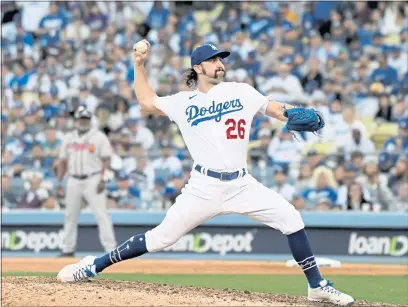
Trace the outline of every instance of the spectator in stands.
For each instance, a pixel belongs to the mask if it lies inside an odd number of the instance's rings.
[[[308,67],[308,71],[304,78],[302,80],[302,85],[305,90],[312,86],[316,85],[316,87],[320,89],[322,87],[323,83],[323,77],[321,71],[320,73],[319,63],[318,59],[315,57],[313,57],[309,59],[308,63],[309,63]]]
[[[272,97],[277,100],[292,102],[300,102],[305,100],[303,93],[303,89],[301,84],[298,78],[291,73],[292,67],[292,59],[289,57],[285,57],[281,60],[281,64],[279,68],[279,75],[273,77],[263,85],[260,88],[261,91],[266,94],[271,94],[271,98]]]
[[[311,170],[313,170],[320,165],[322,161],[322,157],[316,150],[312,149],[307,152],[306,161],[309,166],[310,166]]]
[[[407,73],[408,69],[406,64],[408,61],[408,57],[407,52],[402,52],[402,47],[398,45],[395,45],[391,47],[391,51],[389,56],[388,57],[388,63],[390,67],[396,70],[397,70],[400,79]]]
[[[392,117],[392,108],[388,94],[385,91],[380,94],[379,99],[379,109],[376,115],[375,116],[376,119],[380,121],[390,122]]]
[[[74,42],[75,47],[81,47],[84,41],[85,41],[89,38],[90,34],[90,30],[88,25],[87,24],[83,22],[81,11],[79,6],[78,6],[72,9],[72,23],[69,23],[62,34],[63,39],[69,40],[73,40]]]
[[[32,173],[29,177],[27,181],[29,187],[25,193],[22,196],[18,205],[17,209],[41,209],[44,204],[49,197],[49,193],[46,189],[41,187],[42,179],[42,174],[38,173]]]
[[[380,207],[378,205],[376,206],[372,204],[369,200],[365,199],[362,186],[358,183],[357,182],[353,182],[352,184],[348,186],[347,197],[347,210],[350,211],[362,211],[364,212],[373,211],[377,212],[380,211]]]
[[[182,170],[182,165],[180,160],[173,153],[173,151],[171,147],[171,144],[167,142],[167,143],[162,144],[161,152],[162,156],[154,161],[153,161],[152,165],[156,172],[159,171],[163,173],[164,174],[163,176],[181,172]]]
[[[379,155],[379,168],[380,172],[387,175],[390,174],[391,170],[394,166],[397,160],[398,155],[386,151],[382,151]]]
[[[153,7],[147,17],[147,22],[149,26],[153,29],[158,30],[164,28],[167,22],[169,16],[169,12],[167,8],[163,7],[163,3],[160,1],[155,1]]]
[[[42,152],[47,165],[52,165],[53,161],[57,158],[59,152],[59,148],[61,144],[61,139],[57,139],[57,131],[51,127],[46,130],[45,136],[46,140],[41,145]]]
[[[129,129],[132,135],[132,142],[141,144],[144,149],[147,150],[152,147],[152,146],[154,142],[154,136],[152,132],[146,127],[142,125],[142,124],[138,118],[131,118],[126,121],[126,125],[128,129]]]
[[[102,31],[106,29],[108,22],[108,16],[107,16],[101,11],[98,3],[94,3],[90,8],[88,16],[86,18],[86,24],[90,27],[91,31],[94,30]]]
[[[280,164],[288,164],[298,162],[301,160],[300,152],[303,146],[303,142],[296,140],[290,132],[284,126],[281,131],[274,136],[271,141],[268,147],[268,155],[271,160],[275,163]]]
[[[358,176],[362,171],[364,166],[364,160],[365,154],[360,151],[353,151],[350,156],[350,160],[354,167],[358,172]],[[373,153],[374,155],[374,152]]]
[[[398,191],[397,197],[394,200],[390,206],[389,210],[395,212],[408,212],[408,182],[406,181],[400,185]]]
[[[60,11],[58,2],[52,2],[50,5],[50,13],[42,18],[39,25],[38,34],[40,38],[41,46],[45,47],[53,45],[57,45],[60,40],[61,31],[66,27],[68,21],[65,15]]]
[[[365,136],[364,137],[363,132],[360,125],[354,124],[351,129],[351,138],[346,138],[346,140],[344,146],[345,153],[349,155],[353,152],[359,151],[365,155],[371,155],[375,154],[375,147],[374,143]]]
[[[391,190],[387,186],[388,182],[387,177],[379,172],[377,161],[373,160],[368,160],[364,168],[363,175],[357,178],[357,182],[367,188],[370,197],[366,198],[371,200],[374,206],[380,205],[382,210],[387,210],[390,205],[392,201],[393,197]]]
[[[307,208],[311,209],[316,206],[318,199],[323,198],[328,198],[333,205],[337,199],[337,191],[336,193],[337,184],[335,180],[333,172],[328,168],[324,166],[318,166],[313,172],[313,176],[309,188],[304,191],[303,196],[307,202]]]
[[[86,84],[82,84],[79,88],[80,91],[79,94],[80,105],[84,105],[92,114],[95,114],[97,106],[98,106],[98,100],[90,91],[87,85]]]
[[[166,184],[163,178],[157,177],[155,180],[154,185],[154,189],[149,199],[150,201],[150,209],[154,211],[161,211],[165,209],[164,192],[165,186]]]
[[[37,143],[33,145],[33,147],[31,152],[23,157],[22,160],[22,165],[23,163],[25,169],[29,169],[33,168],[38,169],[42,169],[53,166],[51,165],[53,164],[48,162],[44,157],[44,153],[41,147],[41,144]]]
[[[344,147],[346,143],[351,142],[351,140],[357,138],[352,136],[352,129],[358,129],[360,132],[362,140],[367,137],[367,133],[363,123],[357,119],[356,115],[356,111],[353,105],[345,105],[343,108],[342,119],[335,123],[336,127],[337,143],[340,146]],[[353,145],[351,143],[349,146]]]
[[[398,135],[390,138],[384,143],[384,145],[383,149],[390,152],[397,153],[401,153],[407,150],[408,150],[408,117],[405,118],[400,120],[399,125],[399,131]]]
[[[181,193],[181,191],[184,186],[186,182],[185,181],[183,172],[176,172],[171,175],[171,177],[170,181],[165,187],[163,196],[164,198],[165,206],[167,207],[173,204],[174,204],[175,200]]]
[[[118,100],[117,108],[114,113],[110,114],[107,124],[110,129],[112,130],[116,130],[122,127],[123,127],[129,116],[129,108],[127,100],[122,97]]]
[[[21,172],[25,169],[21,162],[21,158],[17,156],[17,158],[12,151],[6,149],[3,153],[2,160],[2,171],[7,174],[7,175],[12,177],[15,176],[20,176]]]
[[[14,66],[13,67],[14,76],[13,77],[10,81],[9,86],[11,89],[17,90],[21,90],[25,88],[28,83],[29,79],[29,75],[25,71],[25,67],[19,62],[15,62]]]
[[[302,192],[311,185],[311,180],[313,173],[312,167],[309,163],[305,162],[303,162],[300,167],[300,171],[297,180],[295,181],[295,185],[296,191],[301,192]]]
[[[146,190],[150,191],[153,190],[154,186],[154,179],[155,175],[154,170],[147,156],[142,157],[138,158],[134,169],[131,170],[131,175],[133,179],[133,181],[136,187],[137,187],[142,191],[146,191]]]
[[[18,195],[15,190],[14,192],[13,190],[12,183],[12,178],[4,174],[1,179],[2,179],[1,186],[2,191],[1,192],[1,208],[4,209],[15,209],[19,203],[20,201]]]
[[[330,198],[326,197],[321,197],[317,199],[316,204],[314,210],[317,211],[330,211],[332,206],[332,202]]]
[[[398,193],[399,188],[403,183],[408,181],[408,153],[401,155],[396,164],[395,167],[392,168],[390,172],[390,176],[388,180],[388,186],[396,196]]]
[[[249,143],[249,154],[251,159],[251,163],[258,164],[259,161],[266,161],[267,159],[267,149],[271,140],[271,133],[270,129],[266,128],[261,128],[256,135],[256,141],[253,141]]]
[[[112,186],[109,186],[108,191],[108,198],[110,202],[109,208],[113,208],[113,201],[116,205],[116,208],[121,209],[137,209],[141,194],[140,190],[135,187],[135,186],[130,184],[129,179],[129,175],[122,172],[118,174],[116,184]]]
[[[305,200],[302,195],[301,193],[295,193],[293,198],[292,201],[293,206],[299,211],[303,211],[305,208]]]
[[[392,85],[397,83],[398,79],[398,74],[397,70],[388,65],[388,61],[386,55],[382,53],[381,53],[377,56],[377,60],[379,63],[379,67],[373,71],[373,72],[370,77],[370,81],[373,82],[380,82],[386,86],[392,86]]]
[[[272,188],[273,190],[283,196],[287,201],[291,202],[293,199],[295,193],[295,189],[293,185],[288,182],[288,167],[286,166],[281,166],[279,165],[275,167],[274,185]]]

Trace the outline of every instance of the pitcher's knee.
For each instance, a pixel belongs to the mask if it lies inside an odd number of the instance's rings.
[[[299,212],[292,205],[292,209],[286,210],[285,215],[284,222],[281,228],[281,232],[285,235],[288,235],[296,232],[304,228],[306,226],[305,225],[301,216]]]
[[[176,243],[180,236],[171,233],[163,234],[156,232],[154,228],[153,230],[147,231],[145,235],[146,241],[146,247],[149,252],[156,252],[162,250],[167,247],[172,245],[172,244]]]

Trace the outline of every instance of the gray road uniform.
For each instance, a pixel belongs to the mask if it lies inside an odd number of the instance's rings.
[[[100,180],[103,164],[102,159],[111,157],[112,153],[111,145],[105,134],[95,129],[91,129],[81,136],[77,130],[67,134],[60,149],[59,159],[67,161],[67,167],[68,177],[66,191],[66,204],[64,228],[64,232],[63,253],[69,253],[74,252],[76,247],[78,219],[83,197],[85,199],[96,216],[99,229],[99,236],[101,243],[106,251],[110,251],[116,247],[116,242],[112,223],[107,210],[107,196],[105,191],[97,194],[97,186]]]

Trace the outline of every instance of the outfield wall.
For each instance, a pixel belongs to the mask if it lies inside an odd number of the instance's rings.
[[[408,263],[408,214],[382,213],[361,213],[306,212],[302,213],[316,256],[328,257],[347,262]],[[152,258],[222,259],[275,260],[286,260],[291,258],[285,236],[257,222],[238,215],[227,215],[211,219],[184,236],[175,244],[162,252],[148,255]],[[47,212],[23,210],[19,211],[2,212],[2,246],[3,256],[54,256],[58,253],[62,243],[62,226],[64,217],[63,212]],[[124,241],[134,234],[144,232],[159,224],[164,217],[165,213],[113,211],[109,213],[113,221],[118,242]],[[99,254],[103,252],[99,242],[95,217],[91,212],[83,212],[79,219],[78,244],[77,250],[79,254]]]

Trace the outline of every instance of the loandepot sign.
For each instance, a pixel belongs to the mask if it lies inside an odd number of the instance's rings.
[[[238,234],[234,235],[228,234],[212,234],[204,232],[199,233],[183,235],[175,244],[174,244],[164,249],[165,251],[182,252],[191,252],[200,253],[213,252],[221,254],[219,255],[224,255],[230,252],[239,253],[248,253],[252,251],[252,241],[254,240],[254,236],[252,232],[247,232],[243,234]]]
[[[37,253],[45,249],[50,250],[60,250],[62,247],[62,241],[63,231],[57,232],[50,232],[32,231],[28,232],[20,230],[8,232],[6,231],[1,233],[2,239],[2,249],[7,249],[13,251],[18,251],[27,249],[32,250]]]
[[[381,255],[400,256],[404,256],[408,251],[408,237],[403,235],[395,236],[370,236],[368,237],[360,235],[360,237],[357,232],[352,232],[350,236],[348,252],[351,255],[355,254],[360,255]]]

